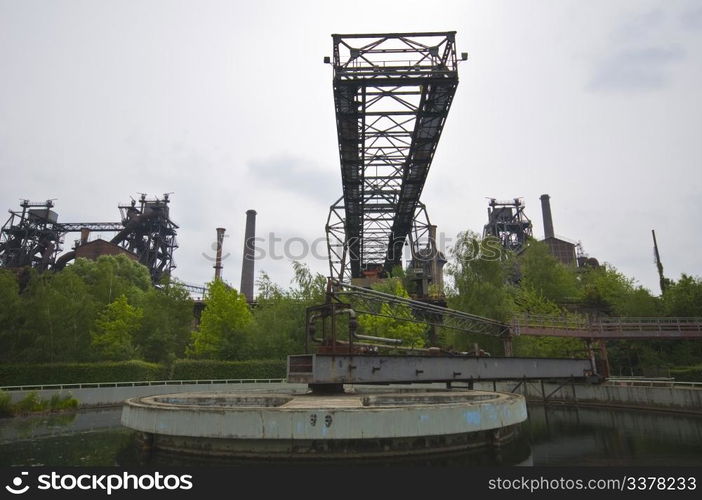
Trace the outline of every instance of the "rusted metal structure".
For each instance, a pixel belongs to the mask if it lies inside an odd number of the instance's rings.
[[[565,337],[578,338],[585,342],[587,352],[597,372],[606,378],[611,374],[606,345],[608,340],[702,340],[702,318],[688,317],[671,317],[657,318],[653,317],[635,318],[622,317],[616,318],[567,318],[552,316],[525,315],[513,319],[510,326],[511,335],[508,339],[510,343],[513,336]],[[599,361],[595,355],[595,350],[599,350]]]
[[[576,243],[571,242],[555,236],[551,210],[550,201],[550,197],[547,193],[540,196],[541,201],[544,229],[544,238],[543,242],[549,247],[551,254],[563,264],[567,266],[577,266],[578,262],[576,254]]]
[[[169,193],[160,198],[147,199],[143,193],[139,200],[133,200],[128,204],[120,205],[121,222],[94,222],[60,223],[52,200],[40,203],[23,200],[21,204],[22,211],[10,211],[11,215],[0,233],[0,266],[8,268],[32,267],[39,270],[62,269],[67,263],[76,258],[78,246],[86,245],[89,232],[113,232],[118,233],[106,243],[120,247],[136,257],[139,262],[149,268],[153,282],[158,283],[175,268],[173,253],[177,245],[176,236],[178,226],[169,218]],[[81,232],[81,239],[77,241],[75,248],[59,256],[66,235],[72,232]]]
[[[414,226],[418,224],[419,199],[458,84],[458,62],[455,44],[455,31],[414,33],[333,35],[333,60],[325,57],[325,62],[333,64],[334,74],[333,81],[337,128],[343,187],[343,196],[331,206],[327,229],[331,276],[343,280],[364,277],[364,273],[385,275],[402,263],[403,247]]]
[[[702,339],[702,318],[688,317],[647,317],[637,318],[623,317],[595,319],[530,315],[515,317],[511,323],[510,328],[513,335],[564,337],[572,337],[586,339],[626,340],[631,339]]]
[[[32,202],[28,200],[22,200],[19,211],[10,211],[10,216],[0,232],[0,266],[8,268],[18,268],[27,266],[42,270],[49,268],[53,263],[60,249],[62,232],[58,223],[58,214],[51,209],[55,206],[52,199],[45,202]]]
[[[532,223],[525,213],[525,205],[522,199],[516,198],[510,201],[501,201],[491,198],[489,203],[488,212],[488,222],[484,227],[483,234],[483,238],[490,236],[497,238],[502,246],[507,250],[518,252],[525,248],[528,239],[532,237]]]
[[[569,331],[554,325],[516,322],[510,324],[446,308],[441,303],[400,297],[370,289],[373,280],[386,276],[402,262],[402,251],[408,239],[412,254],[407,277],[413,279],[410,270],[439,282],[441,261],[436,242],[436,231],[419,199],[458,82],[454,32],[368,35],[334,35],[334,92],[343,188],[343,196],[332,205],[326,227],[331,269],[325,303],[306,309],[306,354],[288,357],[288,380],[307,382],[316,392],[342,392],[345,383],[378,383],[492,380],[538,378],[590,378],[609,374],[603,322],[591,323]],[[359,329],[358,318],[362,314],[427,325],[430,341],[432,329],[440,327],[501,338],[505,357],[495,360],[476,348],[473,353],[446,352],[437,347],[423,348],[402,345],[401,339],[369,335]],[[501,202],[492,199],[485,234],[499,238],[505,248],[520,251],[533,231],[521,200]],[[512,339],[515,335],[550,335],[582,338],[587,344],[588,359],[553,359],[513,358]],[[546,243],[564,263],[576,265],[575,244],[555,238],[548,194],[541,197]],[[607,334],[627,338],[681,338],[678,331],[661,329],[661,322],[626,326],[621,321]],[[691,322],[692,338],[702,338],[700,319]],[[599,344],[601,360],[596,360],[594,344]],[[430,283],[422,277],[424,294]],[[379,355],[389,349],[392,356]]]
[[[606,378],[610,373],[606,344],[607,340],[655,339],[659,340],[702,339],[702,318],[619,318],[597,319],[545,316],[520,316],[507,323],[450,309],[433,304],[396,296],[334,280],[329,280],[326,303],[308,308],[306,320],[306,353],[348,357],[348,366],[342,370],[339,365],[333,370],[323,374],[314,384],[331,384],[331,378],[349,383],[360,380],[353,371],[354,361],[363,362],[365,354],[375,358],[381,351],[389,349],[398,352],[404,352],[409,364],[414,356],[432,356],[437,360],[429,363],[434,374],[430,376],[418,373],[412,378],[403,371],[403,382],[440,381],[479,379],[497,380],[509,378],[512,369],[522,369],[526,378],[559,378],[546,370],[546,364],[537,365],[531,358],[516,358],[523,361],[504,362],[501,366],[509,371],[499,375],[490,367],[481,368],[479,364],[465,364],[474,367],[469,371],[463,371],[460,376],[443,373],[443,378],[438,378],[435,365],[443,366],[441,360],[457,357],[481,357],[480,353],[448,353],[437,348],[422,349],[403,346],[401,340],[366,335],[358,331],[358,315],[365,314],[391,318],[398,321],[420,323],[432,327],[450,328],[467,333],[499,337],[503,343],[505,357],[512,358],[512,339],[517,336],[542,336],[579,338],[584,341],[590,365],[590,370],[582,370],[582,360],[574,360],[570,369],[567,360],[556,363],[563,374],[574,368],[583,377],[594,375]],[[293,378],[303,376],[310,380],[315,376],[310,357],[301,356],[288,358]],[[373,378],[377,383],[390,382],[372,372]],[[573,375],[562,375],[570,379]]]
[[[214,280],[221,280],[222,262],[222,251],[225,229],[220,227],[221,228],[216,228],[217,237],[216,242],[216,256],[214,268],[215,270],[215,275]]]

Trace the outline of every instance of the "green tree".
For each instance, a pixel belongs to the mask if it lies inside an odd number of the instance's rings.
[[[665,315],[670,316],[702,317],[702,279],[698,277],[693,277],[682,273],[681,279],[670,285],[662,296]]]
[[[325,277],[318,273],[313,275],[306,264],[297,261],[293,261],[294,276],[293,281],[294,286],[289,292],[290,297],[299,300],[311,303],[318,303],[323,301],[325,294],[327,281]]]
[[[293,265],[294,277],[290,288],[284,289],[274,283],[265,272],[261,272],[257,281],[258,294],[256,307],[252,311],[253,319],[247,329],[245,348],[241,351],[243,357],[254,358],[284,359],[287,355],[304,352],[305,343],[305,327],[306,307],[323,302],[326,289],[326,278],[319,274],[313,274],[307,265],[294,260]]]
[[[104,305],[113,302],[115,298],[124,295],[129,303],[136,304],[141,300],[143,294],[153,287],[148,268],[134,260],[124,255],[116,256],[102,256],[95,260],[90,260],[81,258],[76,260],[69,268],[82,279],[88,287],[90,293],[98,303]]]
[[[164,362],[168,363],[177,358],[183,357],[191,335],[194,320],[193,305],[188,293],[181,284],[172,281],[159,288],[153,287],[144,293],[140,304],[144,312],[140,330],[135,336],[135,343],[145,360],[153,362]]]
[[[401,347],[419,348],[424,347],[426,342],[424,335],[427,327],[420,323],[416,323],[411,309],[403,304],[396,304],[382,303],[377,311],[380,315],[359,314],[358,323],[362,334],[386,338],[402,339]],[[389,278],[371,286],[374,290],[404,298],[410,298],[400,278]]]
[[[507,280],[510,274],[512,254],[503,251],[497,239],[491,237],[481,240],[474,232],[459,233],[458,239],[451,252],[454,262],[447,265],[447,273],[452,277],[454,290],[450,290],[448,298],[449,307],[473,314],[503,321],[511,319],[514,307],[511,290]]]
[[[583,341],[573,338],[520,336],[513,339],[513,347],[515,355],[519,356],[534,357],[585,357]],[[547,299],[532,288],[524,287],[518,287],[513,290],[516,308],[519,313],[535,316],[559,316],[565,319],[569,316],[573,316],[574,321],[580,319],[578,315],[568,313],[553,301]]]
[[[245,296],[228,286],[220,280],[216,280],[208,284],[205,300],[206,306],[202,313],[199,328],[192,333],[192,342],[187,352],[191,357],[217,359],[215,358],[240,359],[246,348],[247,338],[247,328],[253,319]]]
[[[89,333],[94,321],[97,310],[97,305],[82,279],[70,270],[70,268],[60,272],[31,273],[27,286],[23,292],[19,317],[23,347],[17,354],[16,361],[45,362],[78,361],[87,360],[89,356],[90,338]]]
[[[561,302],[574,298],[577,294],[577,282],[574,268],[567,267],[551,255],[548,246],[542,242],[531,240],[525,250],[519,256],[519,267],[521,275],[520,286],[532,290],[550,301]]]
[[[454,261],[447,265],[446,269],[453,282],[453,286],[448,288],[447,299],[448,307],[476,315],[507,322],[512,318],[515,308],[512,288],[510,281],[514,266],[514,254],[503,250],[498,240],[491,237],[480,239],[477,234],[468,231],[458,234],[458,239],[451,252]],[[442,329],[440,333],[444,347],[452,350],[465,351],[472,350],[475,343],[492,353],[502,352],[502,342],[496,337],[485,335],[476,335],[454,330]]]
[[[92,345],[95,353],[100,359],[111,360],[121,360],[136,359],[139,355],[134,339],[134,335],[140,328],[143,315],[143,310],[128,304],[126,296],[121,295],[102,310],[97,316],[94,329],[91,333]]]
[[[19,334],[19,313],[21,304],[19,290],[19,284],[15,273],[4,269],[0,269],[0,360],[5,362],[16,361],[16,357],[20,349],[22,340]]]

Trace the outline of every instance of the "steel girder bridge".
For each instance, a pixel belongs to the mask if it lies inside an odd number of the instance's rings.
[[[343,281],[360,277],[369,272],[383,276],[402,263],[403,246],[410,237],[413,256],[419,248],[419,240],[427,237],[430,224],[420,196],[458,84],[455,32],[428,32],[426,33],[333,35],[333,62],[333,75],[334,98],[343,189],[343,196],[332,205],[326,227],[331,276]]]

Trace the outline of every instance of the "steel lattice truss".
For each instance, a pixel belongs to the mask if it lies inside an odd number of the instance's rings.
[[[387,272],[401,263],[403,245],[412,228],[421,193],[458,83],[455,32],[434,33],[381,34],[369,35],[333,35],[334,94],[343,189],[343,197],[331,208],[328,235],[332,275],[338,278],[359,277],[365,269],[382,266]],[[337,236],[343,227],[343,238]]]

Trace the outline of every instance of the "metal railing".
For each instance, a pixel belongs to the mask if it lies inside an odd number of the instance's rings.
[[[607,379],[607,383],[612,385],[623,386],[648,387],[666,387],[681,388],[702,389],[702,382],[696,382],[676,381],[672,378],[668,379],[655,379],[633,378],[627,378],[609,377]]]
[[[583,330],[604,332],[625,331],[669,331],[702,332],[702,318],[698,317],[631,317],[605,318],[595,321],[591,321],[586,318],[577,316],[552,316],[527,315],[514,318],[512,322],[512,329],[514,334],[518,335],[521,328],[539,328],[569,330]]]
[[[286,382],[286,379],[200,379],[198,380],[171,380],[149,381],[115,382],[85,383],[59,384],[40,384],[9,386],[1,386],[0,390],[7,391],[50,390],[80,389],[97,388],[132,387],[145,386],[152,386],[173,385],[177,386],[188,385],[238,384],[251,383],[281,383]]]

